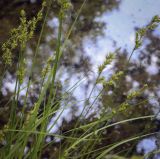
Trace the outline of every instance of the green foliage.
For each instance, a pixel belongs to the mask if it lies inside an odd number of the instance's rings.
[[[18,109],[19,94],[21,90],[20,85],[22,84],[26,74],[25,73],[26,64],[24,56],[24,50],[25,52],[27,42],[32,38],[38,22],[43,19],[43,12],[46,5],[45,1],[42,5],[42,9],[38,12],[37,16],[30,20],[27,20],[25,11],[23,9],[20,14],[20,23],[19,27],[11,31],[11,35],[7,42],[3,44],[2,48],[3,52],[3,60],[6,65],[12,65],[12,54],[13,50],[18,49],[20,50],[19,61],[17,71],[16,87],[12,100],[10,116],[8,123],[3,128],[0,132],[0,141],[3,145],[1,151],[0,157],[8,159],[17,158],[19,159],[24,158],[34,159],[42,158],[45,148],[50,149],[50,146],[56,146],[53,148],[57,151],[50,155],[51,158],[67,159],[70,158],[84,158],[86,159],[91,158],[98,159],[107,158],[124,159],[125,153],[120,153],[123,155],[117,155],[115,150],[120,146],[130,143],[147,136],[155,134],[156,133],[133,134],[133,136],[127,136],[124,140],[118,133],[118,140],[113,140],[117,138],[115,126],[123,125],[124,126],[131,122],[142,120],[151,120],[155,115],[145,115],[116,121],[114,120],[123,113],[128,113],[128,111],[131,107],[132,101],[142,95],[148,86],[146,85],[136,91],[129,92],[124,100],[117,103],[113,101],[119,97],[116,93],[116,88],[120,94],[121,93],[120,86],[121,79],[125,76],[126,71],[122,70],[117,70],[107,82],[105,78],[102,74],[105,68],[113,62],[115,58],[115,53],[109,53],[103,63],[103,64],[98,67],[98,75],[93,88],[88,99],[92,98],[92,93],[97,84],[102,84],[103,88],[95,98],[93,102],[85,105],[81,114],[76,121],[73,121],[73,125],[66,125],[72,127],[67,131],[61,132],[58,134],[50,133],[50,130],[56,125],[64,110],[70,106],[70,99],[69,97],[76,88],[76,84],[69,90],[63,94],[60,95],[60,98],[57,97],[58,91],[57,92],[58,85],[56,85],[56,75],[63,51],[62,49],[65,45],[73,29],[73,25],[69,30],[64,43],[62,43],[63,23],[65,12],[73,6],[69,0],[58,0],[61,9],[59,11],[59,28],[56,46],[56,52],[46,60],[46,64],[42,71],[41,81],[42,82],[39,94],[33,106],[28,110],[27,104],[28,92],[31,88],[30,82],[33,80],[29,78],[29,81],[27,85],[27,92],[25,96],[24,104],[22,110]],[[88,112],[99,98],[110,91],[112,89],[111,102],[107,106],[100,107],[100,111],[88,118],[82,118],[84,114],[84,109]],[[154,29],[160,21],[159,17],[155,16],[147,27],[141,29],[136,33],[135,46],[134,50],[139,48],[142,43],[142,39],[145,35],[148,29]],[[51,136],[60,140],[58,144],[53,140],[50,142],[46,143],[46,136]],[[80,8],[73,24],[75,25],[86,1],[85,0]],[[58,116],[48,129],[48,124],[51,120],[51,118],[58,112],[60,112]],[[133,53],[133,51],[127,63],[123,63],[126,68]],[[108,131],[114,132],[112,136],[112,132],[105,138]],[[64,100],[64,106],[61,108],[60,106],[63,102]],[[134,156],[131,158],[141,158],[138,156]],[[47,11],[45,17],[49,16]],[[136,103],[137,105],[144,101],[142,101]],[[27,146],[29,150],[25,152]],[[41,35],[38,40],[41,41]],[[39,42],[36,47],[39,48]],[[99,115],[99,118],[94,116]]]

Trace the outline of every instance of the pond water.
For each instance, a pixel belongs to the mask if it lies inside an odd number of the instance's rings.
[[[114,52],[118,47],[121,52],[127,52],[128,56],[132,51],[134,47],[135,37],[135,29],[143,27],[147,25],[151,21],[152,17],[156,15],[160,15],[160,0],[118,0],[118,5],[109,10],[104,8],[103,12],[97,11],[97,14],[94,14],[93,22],[103,24],[103,27],[100,27],[100,34],[96,33],[93,37],[93,33],[96,32],[96,27],[91,31],[86,31],[86,28],[78,33],[71,36],[72,40],[68,42],[70,51],[66,51],[68,56],[69,55],[73,57],[70,59],[64,56],[63,63],[60,68],[57,75],[57,80],[60,80],[62,87],[62,92],[68,89],[78,81],[80,81],[79,85],[74,91],[72,95],[77,101],[81,101],[87,97],[88,97],[93,87],[94,81],[97,75],[98,66],[103,63],[106,56],[109,52]],[[41,45],[40,51],[43,52],[46,48],[47,52],[46,55],[42,55],[42,59],[47,57],[53,53],[54,49],[48,43],[57,37],[58,21],[56,16],[51,15],[49,20],[48,20],[47,24],[50,29],[50,34],[47,34],[45,38],[45,43]],[[138,153],[143,152],[147,153],[151,151],[156,148],[156,141],[155,137],[150,137],[152,138],[147,138],[139,142],[137,149]],[[7,73],[4,82],[3,81],[2,93],[5,97],[7,94],[7,92],[13,92],[15,85],[15,81],[11,73]],[[155,75],[159,76],[160,72],[159,66],[157,64],[159,60],[160,56],[155,56],[153,55],[151,64],[146,66],[146,71],[150,76]],[[67,120],[68,122],[72,119],[70,109],[66,109],[63,113],[61,117],[58,121],[56,126],[50,131],[53,132],[57,131],[59,127],[62,123],[63,119]],[[150,39],[144,39],[142,48],[136,51],[135,52],[132,58],[132,62],[139,63],[139,55],[141,51],[145,50],[147,45],[150,44]],[[114,66],[114,62],[108,67],[107,67],[103,74],[108,78],[115,72],[111,70]],[[29,45],[27,50],[28,66],[29,70],[32,62],[29,55],[33,53]],[[76,112],[77,117],[82,111],[84,102],[80,102],[75,106],[79,109]],[[160,105],[158,100],[153,100],[149,103],[156,103],[156,108],[152,111],[156,114],[159,109]],[[92,94],[93,97],[97,96],[102,86],[97,86]],[[160,26],[153,33],[153,35],[159,37],[160,35]],[[160,82],[157,88],[158,99],[160,97]],[[134,85],[132,86],[138,87],[140,82],[133,80]],[[24,96],[26,92],[24,88],[20,95]],[[93,15],[88,13],[86,19]],[[60,114],[56,113],[58,114],[51,120],[54,122],[55,118]],[[85,13],[79,20],[84,19]],[[83,24],[85,27],[85,22],[88,26],[87,19]],[[32,4],[37,1],[32,0]],[[67,28],[67,23],[63,26]],[[160,158],[157,154],[156,159]],[[23,88],[26,84],[24,81]],[[95,4],[95,9],[98,8]],[[89,64],[84,63],[89,61]],[[95,99],[91,99],[90,103],[91,102]],[[97,101],[97,106],[99,105]],[[67,65],[68,60],[69,64]],[[97,5],[99,5],[98,1]],[[71,48],[75,48],[72,50]],[[41,68],[42,66],[38,66]]]

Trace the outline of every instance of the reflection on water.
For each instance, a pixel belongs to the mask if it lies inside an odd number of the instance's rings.
[[[76,25],[78,31],[74,30],[70,40],[67,41],[67,47],[64,53],[63,61],[57,75],[57,79],[61,82],[63,93],[67,90],[77,82],[80,81],[80,83],[74,91],[72,95],[76,101],[82,101],[75,104],[77,105],[76,117],[80,114],[83,108],[84,102],[83,100],[88,97],[92,89],[95,79],[97,75],[97,67],[104,61],[105,57],[108,53],[113,51],[118,48],[120,48],[120,52],[125,52],[130,53],[134,47],[135,35],[135,28],[146,26],[150,21],[154,15],[160,14],[160,0],[152,1],[154,0],[124,0],[120,2],[118,8],[114,7],[111,9],[107,9],[103,6],[106,10],[101,9],[92,15],[91,15],[85,10],[84,14],[80,18],[83,24],[82,25],[79,21],[77,27]],[[41,46],[40,51],[40,55],[37,60],[41,65],[34,69],[39,72],[42,67],[41,59],[45,59],[53,53],[55,49],[55,40],[57,36],[58,32],[58,18],[52,15],[47,23],[49,31],[45,34],[44,42]],[[147,153],[151,151],[156,148],[155,142],[155,138],[149,138],[147,139],[141,140],[137,146],[137,152],[141,153],[143,150],[143,153]],[[15,81],[12,76],[12,73],[7,73],[3,83],[2,92],[3,96],[7,95],[7,91],[12,92],[14,91]],[[157,64],[160,58],[156,56],[151,56],[151,65],[146,65],[146,72],[152,76],[159,74],[159,69]],[[70,114],[72,113],[71,109],[66,109],[61,117],[58,121],[56,126],[50,131],[54,132],[57,131],[62,122],[65,118],[68,122],[72,119]],[[143,47],[134,53],[133,61],[138,61],[139,53],[150,43],[150,39],[145,39]],[[115,63],[114,63],[106,69],[104,73],[107,79],[114,71],[109,69],[114,67]],[[140,83],[136,81],[138,79],[133,79],[129,75],[128,78],[131,78],[129,82],[133,84],[133,87],[139,87]],[[96,97],[101,87],[101,86],[95,88],[94,92],[92,94],[93,97]],[[69,24],[73,21],[71,16],[69,21],[64,24],[66,30]],[[152,100],[153,103],[157,102],[158,103],[156,107],[157,109],[156,114],[159,109],[159,104],[157,100]],[[159,36],[160,32],[158,32],[159,27],[154,33],[154,35]],[[25,89],[22,90],[21,96],[25,96]],[[54,123],[55,118],[60,114],[58,113],[52,120]],[[98,8],[96,5],[93,5],[93,10]],[[100,27],[96,29],[96,24],[99,23]],[[28,52],[28,60],[31,58]],[[26,83],[24,82],[23,86],[25,87],[27,80],[26,78]],[[29,68],[32,62],[30,59],[29,67]],[[75,8],[76,8],[78,4],[79,3],[75,4]],[[95,99],[90,98],[91,102]],[[97,108],[99,105],[98,100],[97,102]],[[158,88],[156,92],[160,91]],[[158,94],[159,99],[160,98],[160,94]],[[91,21],[92,17],[95,17]],[[100,31],[100,34],[96,33]],[[95,27],[94,29],[91,27]],[[96,107],[93,109],[97,109]],[[158,159],[158,155],[156,158]]]
[[[154,15],[159,15],[160,11],[159,7],[160,5],[160,0],[155,1],[149,0],[136,0],[132,1],[128,0],[121,1],[118,11],[117,9],[116,9],[110,12],[104,12],[102,16],[97,18],[96,17],[96,21],[104,22],[106,25],[103,36],[98,36],[97,39],[96,43],[92,42],[90,38],[88,36],[87,39],[84,43],[86,44],[85,47],[87,54],[89,54],[93,60],[93,64],[94,63],[98,64],[103,62],[106,53],[115,49],[115,47],[123,49],[127,49],[128,52],[131,52],[134,46],[135,34],[135,28],[139,27],[140,28],[147,25],[150,21]],[[158,32],[158,28],[156,31]],[[91,56],[94,55],[96,56]]]
[[[157,148],[156,143],[156,139],[153,137],[145,139],[142,140],[142,142],[141,140],[137,146],[137,151],[138,153],[147,154],[151,152]],[[157,157],[158,159],[158,156]]]

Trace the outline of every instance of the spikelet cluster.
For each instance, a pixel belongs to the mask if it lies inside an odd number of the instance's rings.
[[[120,112],[126,111],[129,106],[129,103],[127,102],[122,103],[119,107],[118,110]]]
[[[142,39],[148,30],[153,30],[157,27],[160,22],[160,17],[156,15],[157,16],[154,16],[151,22],[147,27],[139,29],[136,33],[135,44],[135,49],[138,49],[142,44]]]
[[[101,74],[104,69],[105,69],[107,65],[111,64],[111,63],[114,59],[115,58],[115,54],[113,53],[109,53],[106,57],[103,63],[103,64],[98,67],[98,73]]]
[[[73,7],[71,2],[69,1],[71,0],[58,0],[58,2],[61,8],[60,10],[60,14],[59,12],[61,18],[64,19],[65,16],[67,11],[68,11]]]
[[[60,5],[62,10],[65,11],[66,11],[72,7],[72,5],[70,1],[71,0],[59,0],[58,2]]]
[[[55,60],[55,56],[50,56],[47,61],[47,62],[46,66],[42,69],[41,75],[43,79],[44,79],[51,69],[51,67],[53,64]]]
[[[136,91],[133,91],[127,95],[127,97],[126,101],[121,104],[120,105],[118,108],[119,109],[112,109],[112,114],[117,114],[115,113],[127,111],[128,108],[130,108],[130,104],[129,103],[132,99],[137,97],[141,95],[144,91],[147,87],[148,89],[148,85],[146,84],[143,86],[144,87]]]
[[[17,72],[17,78],[19,79],[19,83],[22,84],[25,76],[26,71],[26,67],[24,66],[26,66],[26,62],[24,58],[22,62],[21,61],[21,66],[19,68]]]
[[[106,79],[103,77],[101,77],[97,79],[97,83],[102,84],[104,86],[114,86],[116,83],[124,73],[122,72],[124,71],[120,71],[118,72],[113,75],[112,76],[107,82]]]
[[[122,78],[123,73],[124,75],[123,71],[120,71],[116,73],[110,78],[110,80],[105,83],[105,85],[114,86],[116,83],[120,78],[121,76]]]
[[[143,86],[144,87],[136,91],[133,91],[127,95],[127,100],[130,100],[137,97],[143,93],[146,88],[148,88],[148,85],[146,84]]]
[[[41,9],[38,13],[36,17],[34,17],[30,20],[27,20],[25,11],[23,10],[21,10],[20,15],[20,25],[16,28],[12,29],[10,33],[10,37],[2,46],[3,55],[2,56],[5,64],[7,65],[11,65],[12,63],[12,53],[14,49],[19,48],[22,50],[24,50],[26,46],[27,41],[31,39],[33,36],[36,26],[37,22],[41,20],[42,18],[42,13],[46,4],[45,2],[44,2]]]
[[[114,115],[121,112],[125,112],[129,107],[130,106],[128,102],[126,101],[122,103],[118,108],[119,109],[114,109],[113,107],[112,111],[112,115]]]
[[[123,74],[123,71],[120,71],[116,73],[115,73],[107,82],[104,76],[101,76],[102,72],[103,72],[107,65],[111,64],[115,58],[115,53],[109,53],[106,57],[103,63],[103,64],[98,67],[98,77],[96,81],[97,84],[102,84],[104,86],[110,86],[115,85],[115,84]]]

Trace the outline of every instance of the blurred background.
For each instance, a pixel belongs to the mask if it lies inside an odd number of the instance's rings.
[[[67,41],[67,45],[63,52],[63,56],[58,70],[56,83],[58,88],[57,97],[62,94],[77,82],[80,82],[71,95],[69,101],[71,106],[64,111],[56,126],[50,132],[58,132],[61,126],[62,132],[73,128],[76,119],[77,119],[86,103],[86,97],[88,97],[93,87],[97,75],[98,67],[105,59],[106,55],[110,52],[115,52],[116,58],[113,63],[106,68],[103,74],[107,79],[115,72],[122,70],[128,58],[134,47],[135,35],[136,30],[149,24],[153,16],[160,15],[160,0],[88,0],[85,5],[72,32],[70,37]],[[95,103],[93,108],[87,114],[87,118],[81,119],[85,122],[96,119],[101,112],[110,108],[116,109],[117,105],[124,102],[128,93],[132,90],[136,90],[142,88],[145,83],[149,86],[141,96],[134,99],[133,106],[125,112],[117,115],[112,122],[123,120],[129,118],[153,114],[156,114],[156,118],[152,120],[143,120],[114,127],[103,134],[108,138],[102,142],[102,145],[109,144],[139,133],[146,132],[152,132],[159,131],[160,121],[159,111],[160,107],[160,27],[157,27],[156,30],[148,32],[144,38],[142,47],[135,52],[128,66],[125,78],[120,82],[116,88],[111,88],[102,94],[102,95]],[[33,76],[32,88],[29,93],[29,98],[27,102],[28,107],[32,107],[37,99],[40,88],[40,74],[49,56],[53,55],[55,51],[59,24],[58,17],[59,6],[57,2],[53,0],[50,12],[40,45]],[[8,39],[11,29],[18,26],[20,22],[19,17],[20,12],[23,8],[27,14],[27,18],[30,19],[37,14],[41,7],[41,0],[0,0],[0,46]],[[0,73],[2,81],[0,95],[0,125],[1,129],[7,123],[9,115],[9,105],[7,103],[13,94],[16,81],[16,66],[18,58],[19,50],[14,50],[13,55],[14,63],[12,67],[5,68],[2,59],[2,52],[0,49]],[[158,149],[160,145],[158,145],[160,138],[154,135],[131,143],[126,144],[120,149],[116,149],[115,152],[128,149],[126,156],[143,155]],[[65,38],[65,34],[76,18],[77,12],[84,0],[70,0],[73,6],[68,12],[63,23],[63,38]],[[27,45],[25,52],[25,56],[27,63],[27,73],[31,68],[32,62],[42,23],[40,22],[32,39]],[[25,79],[22,85],[25,88],[20,92],[19,109],[23,108],[24,97],[26,93],[25,87],[29,78],[26,73]],[[58,140],[52,147],[44,151],[44,157],[51,153],[56,153],[59,144]],[[102,86],[97,86],[92,95],[94,98],[98,93]],[[152,159],[160,159],[160,154],[152,155]],[[59,114],[56,113],[51,120],[51,124]],[[142,100],[146,101],[138,105],[135,104]],[[87,102],[91,103],[95,99],[91,99]],[[130,144],[135,145],[130,147]],[[52,139],[48,137],[48,140]]]

